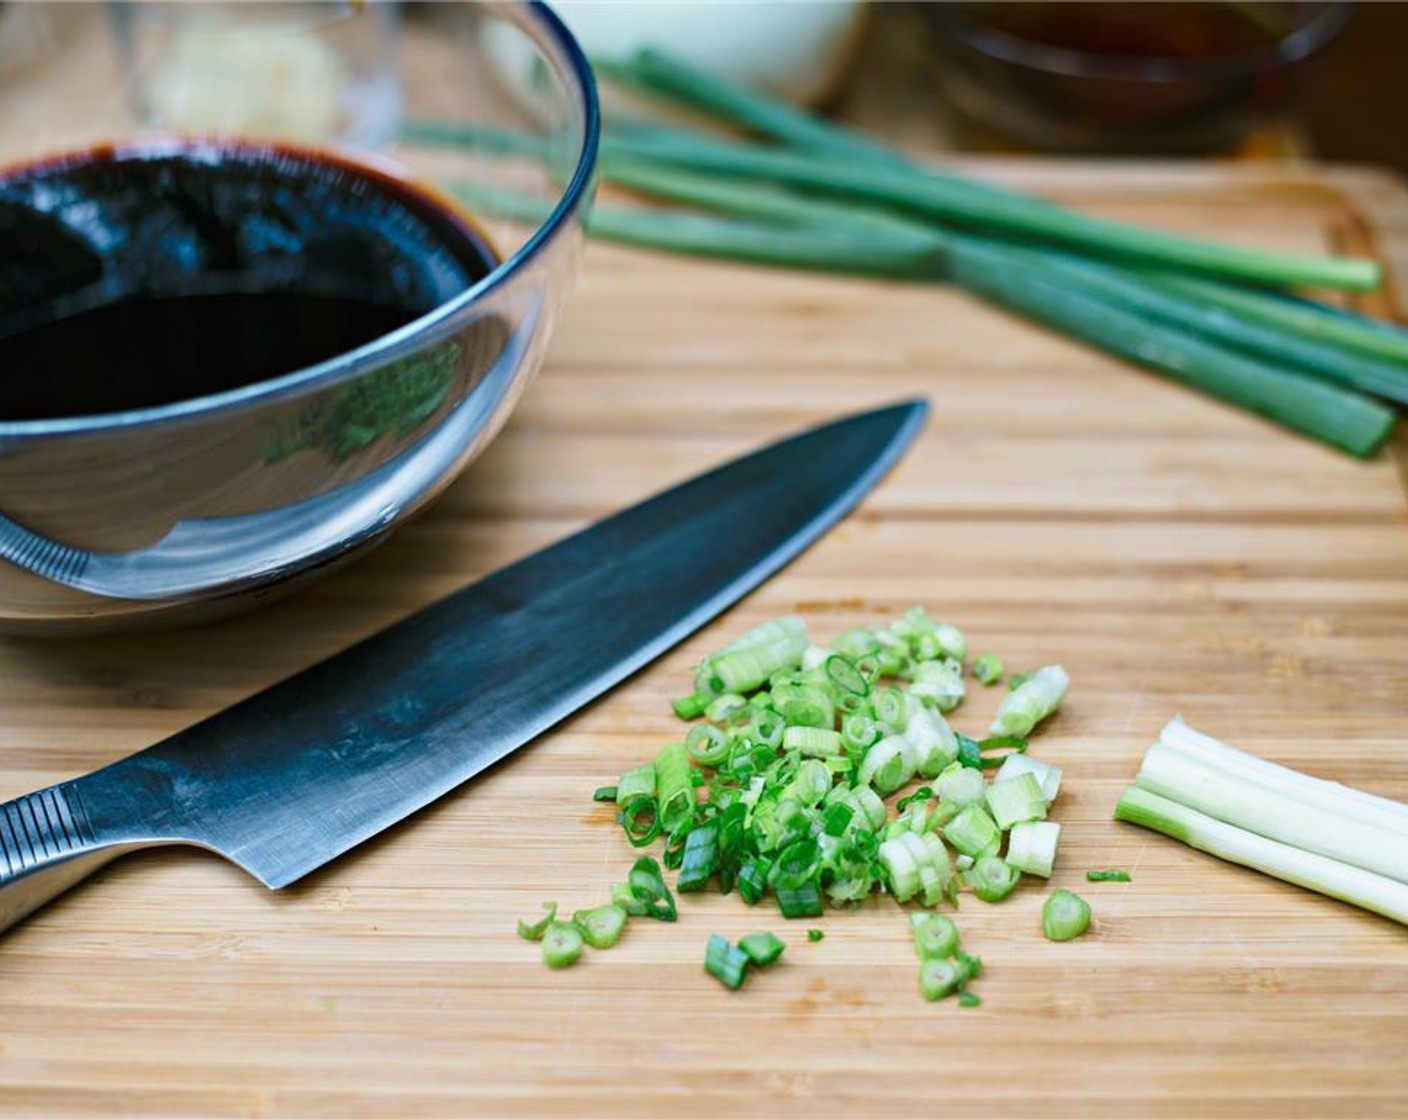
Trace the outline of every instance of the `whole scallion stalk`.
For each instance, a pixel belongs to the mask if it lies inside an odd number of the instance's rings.
[[[1200,277],[1140,268],[1139,276],[1144,283],[1158,289],[1179,294],[1236,315],[1242,319],[1381,359],[1408,364],[1408,332],[1401,327],[1347,311],[1257,288],[1236,286]]]
[[[920,219],[883,212],[855,203],[805,197],[769,184],[710,176],[646,160],[624,158],[607,162],[607,175],[613,182],[664,199],[698,206],[754,220],[769,220],[831,233],[839,229],[870,230],[884,244],[908,245],[920,257],[929,249],[932,261],[949,261],[955,251],[981,252],[1015,276],[1037,276],[1064,283],[1158,323],[1192,333],[1314,377],[1408,404],[1408,357],[1401,361],[1364,353],[1331,337],[1307,337],[1280,327],[1260,324],[1143,273],[1059,251],[947,232]],[[1288,300],[1267,295],[1257,297],[1286,307]],[[949,268],[948,277],[962,282],[963,273]]]
[[[1200,733],[1175,718],[1163,730],[1159,742],[1149,749],[1135,786],[1124,792],[1116,808],[1116,818],[1152,828],[1200,849],[1408,924],[1408,805],[1308,776],[1247,754]]]
[[[954,275],[963,285],[1012,310],[1093,343],[1110,352],[1183,381],[1290,428],[1363,458],[1376,453],[1393,429],[1394,411],[1360,394],[1277,368],[1255,359],[1223,349],[1194,334],[1148,320],[1110,303],[1037,274],[1015,272],[1001,256],[969,242],[951,256]]]
[[[1358,353],[1328,341],[1307,337],[1282,327],[1259,323],[1177,290],[1146,283],[1139,273],[1065,253],[1009,246],[986,245],[988,252],[1001,252],[1015,265],[1070,286],[1091,296],[1142,315],[1153,322],[1188,331],[1275,362],[1279,366],[1305,371],[1321,379],[1354,388],[1402,404],[1408,404],[1408,361],[1394,361]]]
[[[815,231],[790,231],[763,223],[728,220],[705,215],[596,206],[586,222],[592,235],[611,241],[686,254],[787,267],[884,277],[933,277],[942,271],[942,256],[930,246],[918,245],[911,239],[862,236],[841,232],[818,236]],[[541,223],[551,214],[551,205],[539,198],[465,179],[448,183],[450,191],[471,206],[501,217],[533,224]]]
[[[1219,858],[1251,868],[1408,925],[1408,884],[1256,834],[1226,823],[1136,786],[1125,790],[1115,808],[1116,819],[1152,829]]]
[[[1325,807],[1283,791],[1241,779],[1218,768],[1202,765],[1198,760],[1158,742],[1147,751],[1136,780],[1136,786],[1228,824],[1353,866],[1408,883],[1408,835],[1365,822],[1357,815]]]
[[[809,124],[759,95],[727,87],[683,63],[654,52],[636,68],[629,59],[614,69],[667,96],[675,96],[694,107],[800,145],[804,151],[782,151],[701,139],[693,149],[640,134],[607,143],[606,149],[681,163],[724,175],[752,176],[898,206],[960,224],[1069,244],[1095,254],[1146,261],[1262,283],[1371,289],[1381,283],[1377,263],[1361,259],[1279,254],[1219,245],[1091,217],[1015,193],[905,165],[890,153],[830,128]],[[669,70],[673,83],[662,79],[662,70]]]
[[[1160,743],[1198,760],[1204,765],[1219,768],[1235,780],[1268,787],[1296,797],[1312,805],[1349,816],[1364,823],[1391,830],[1408,838],[1408,805],[1335,782],[1316,778],[1236,749],[1192,728],[1179,717],[1175,717],[1160,731]]]
[[[1316,384],[1316,378],[1353,384],[1389,397],[1405,395],[1392,365],[1379,359],[1358,360],[1335,342],[1302,344],[1263,329],[1232,326],[1176,292],[1152,299],[1147,293],[1134,301],[1142,307],[1157,301],[1165,316],[1157,321],[1115,296],[1138,286],[1139,274],[1064,259],[1048,250],[1020,249],[969,236],[956,237],[917,221],[846,202],[806,199],[769,185],[681,170],[609,149],[603,165],[637,188],[750,218],[733,222],[702,214],[598,207],[588,222],[596,237],[671,251],[774,265],[913,279],[947,276],[981,296],[1122,357],[1147,366],[1363,458],[1375,453],[1393,426],[1393,412],[1348,389]],[[454,183],[451,188],[473,206],[523,221],[541,222],[552,209],[545,201],[474,183]],[[1105,301],[1060,275],[1061,268],[1103,267]],[[1275,361],[1299,367],[1295,373],[1209,339],[1257,347]],[[512,141],[495,136],[494,145],[512,150]],[[421,125],[421,139],[438,135],[427,125]]]

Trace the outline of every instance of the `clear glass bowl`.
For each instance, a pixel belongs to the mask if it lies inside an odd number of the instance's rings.
[[[291,56],[322,67],[291,118],[272,117],[263,74],[228,71],[268,57],[235,41],[245,30],[219,27],[220,42],[181,46],[197,60],[172,61],[172,41],[183,36],[179,9],[166,5],[45,5],[41,29],[27,21],[23,49],[5,50],[5,23],[0,33],[0,171],[104,144],[151,146],[152,137],[189,129],[206,136],[285,135],[420,184],[463,179],[536,197],[551,213],[539,226],[472,218],[500,261],[485,278],[406,325],[330,360],[228,391],[125,412],[0,421],[0,629],[52,633],[186,619],[233,609],[299,583],[363,551],[436,495],[491,441],[539,366],[578,268],[585,215],[591,201],[599,124],[594,82],[584,56],[558,19],[543,4],[417,4],[405,12],[374,2],[233,6],[267,20],[286,7],[294,20],[275,30],[284,46],[301,34],[324,44]],[[523,130],[546,142],[546,162],[398,147],[396,121],[409,117]],[[210,61],[222,49],[238,58],[227,66]],[[23,372],[61,380],[64,369]],[[231,104],[244,87],[256,105]],[[385,412],[386,399],[411,401]]]

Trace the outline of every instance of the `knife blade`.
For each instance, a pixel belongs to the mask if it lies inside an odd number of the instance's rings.
[[[801,433],[682,483],[479,580],[349,648],[134,755],[82,777],[0,804],[0,931],[116,856],[148,845],[190,844],[218,852],[272,889],[287,885],[437,799],[551,727],[677,643],[787,563],[845,515],[895,463],[921,428],[928,405],[917,400],[856,415]]]

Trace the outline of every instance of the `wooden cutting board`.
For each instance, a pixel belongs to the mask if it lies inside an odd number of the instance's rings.
[[[437,505],[374,555],[301,596],[242,618],[183,632],[67,643],[0,641],[0,799],[107,763],[283,677],[478,576],[662,486],[808,424],[902,397],[929,396],[934,417],[915,449],[851,519],[719,622],[489,775],[297,886],[273,895],[214,857],[180,849],[125,859],[0,941],[0,1112],[7,1115],[1106,1116],[1402,1115],[1408,1107],[1408,930],[1109,820],[1114,800],[1162,723],[1174,713],[1244,748],[1394,797],[1408,798],[1408,527],[1402,478],[1406,444],[1363,465],[944,290],[753,270],[594,246],[545,371],[498,442]],[[1085,940],[1055,946],[1039,935],[1040,883],[993,908],[967,901],[960,915],[966,943],[986,961],[978,1010],[921,1002],[905,916],[887,901],[798,925],[716,894],[686,899],[677,925],[635,922],[619,946],[563,973],[549,973],[513,925],[551,898],[571,909],[601,902],[635,857],[591,791],[679,733],[668,707],[698,655],[767,616],[797,610],[820,638],[921,603],[1018,668],[1061,659],[1075,678],[1069,703],[1034,748],[1067,772],[1055,815],[1067,829],[1054,885],[1075,887],[1095,905],[1095,929]],[[1362,171],[1233,172],[1206,165],[1121,169],[1008,162],[972,169],[1107,214],[1258,246],[1375,252],[1408,278],[1408,199],[1393,181]],[[789,942],[782,963],[731,995],[701,971],[705,939],[764,928]],[[998,698],[978,688],[957,726],[982,729]],[[1085,869],[1129,867],[1132,884],[1084,884]]]

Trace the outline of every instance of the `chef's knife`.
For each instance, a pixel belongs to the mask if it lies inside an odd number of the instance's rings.
[[[928,406],[912,402],[858,415],[802,433],[681,484],[490,575],[332,657],[132,756],[83,777],[0,804],[0,930],[4,930],[111,858],[138,848],[172,843],[200,846],[223,855],[273,889],[285,886],[433,801],[551,727],[668,649],[775,572],[839,520],[893,465],[917,433]]]

